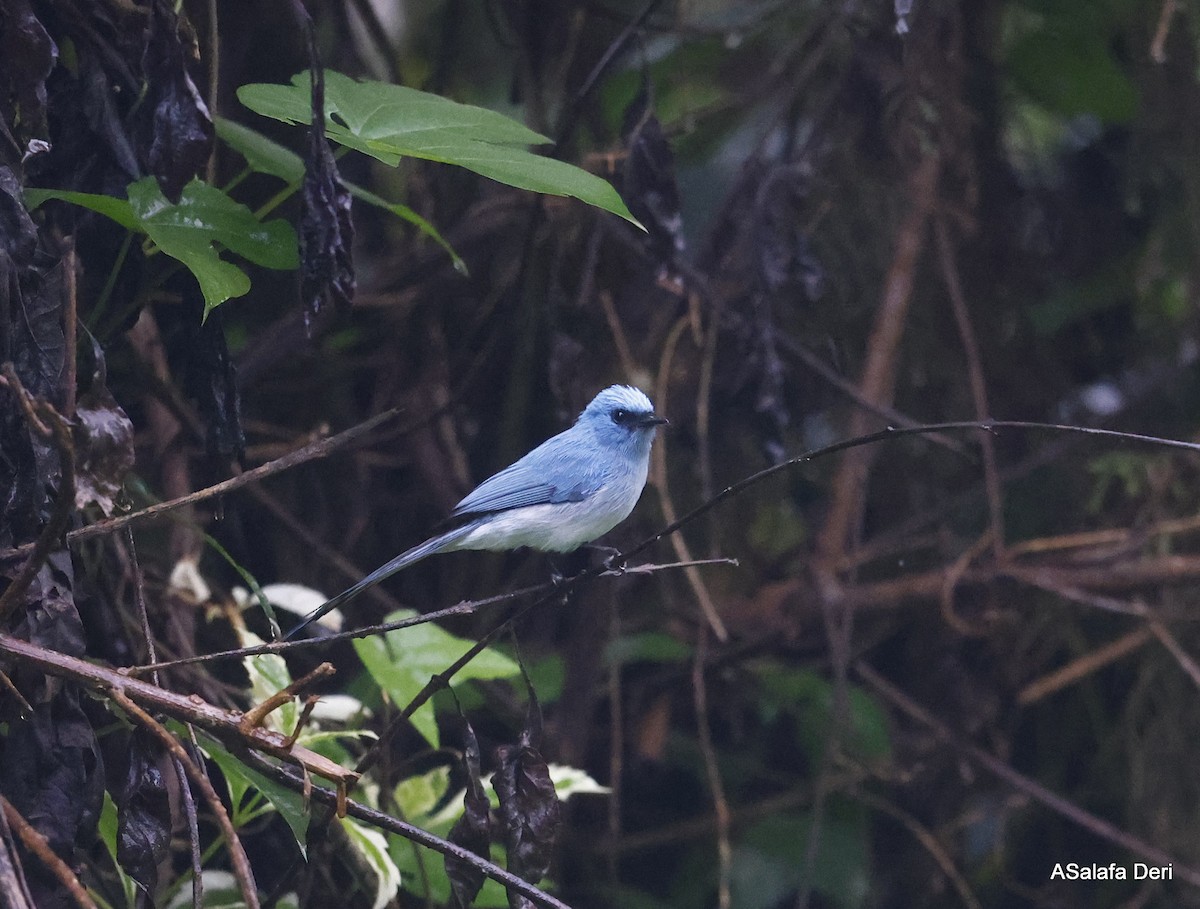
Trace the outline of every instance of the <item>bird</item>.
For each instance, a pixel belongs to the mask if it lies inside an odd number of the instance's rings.
[[[567,553],[600,537],[628,517],[640,497],[647,480],[651,447],[658,427],[670,422],[655,413],[650,397],[633,386],[614,385],[599,392],[569,428],[547,440],[508,467],[481,483],[458,503],[448,520],[461,523],[403,552],[303,618],[285,637],[290,639],[324,615],[401,570],[437,553],[466,550],[509,550],[524,547],[547,552]]]

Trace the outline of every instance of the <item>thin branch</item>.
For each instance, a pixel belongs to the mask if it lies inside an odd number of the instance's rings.
[[[369,0],[351,0],[352,7],[361,20],[367,33],[386,69],[387,80],[393,85],[403,85],[403,79],[399,69],[396,49],[393,45],[392,41],[379,17],[375,7]]]
[[[218,115],[220,64],[220,48],[217,0],[208,0],[206,13],[208,30],[207,53],[208,72],[207,97],[208,112],[215,122]],[[216,185],[218,166],[217,154],[220,143],[213,142],[206,166],[206,181],[211,185]]]
[[[605,50],[566,106],[555,138],[555,147],[560,147],[570,136],[573,131],[581,106],[599,80],[619,55],[629,41],[663,0],[648,0],[639,13],[628,21],[621,31]]]
[[[36,667],[49,675],[72,680],[91,690],[106,694],[117,689],[131,699],[156,711],[207,730],[223,741],[236,743],[242,747],[256,750],[300,766],[313,773],[342,785],[356,781],[355,775],[335,762],[302,746],[289,744],[281,733],[261,727],[242,729],[242,713],[218,708],[197,695],[180,694],[132,677],[127,673],[41,647],[5,634],[0,634],[0,654]]]
[[[173,759],[172,763],[175,770],[187,823],[192,877],[191,884],[193,909],[199,909],[203,906],[204,898],[202,856],[198,825],[198,815],[194,798],[187,780],[187,771],[181,762]]]
[[[0,808],[0,892],[8,902],[5,909],[37,909],[30,893],[11,828],[8,823],[6,812]]]
[[[1173,865],[1178,878],[1200,888],[1200,870],[1181,863],[1178,859],[1130,834],[1113,824],[1086,811],[1014,769],[982,748],[962,739],[925,709],[881,676],[864,661],[854,664],[857,674],[886,700],[906,715],[928,728],[940,739],[971,758],[990,772],[1069,821],[1093,834],[1143,858],[1148,862],[1160,865]]]
[[[110,533],[132,524],[156,518],[176,509],[221,495],[316,459],[323,458],[359,438],[401,412],[397,407],[376,415],[331,437],[320,439],[279,458],[201,490],[125,515],[103,520],[70,532],[65,536],[68,542],[73,543]],[[22,546],[0,553],[0,560],[23,554],[31,545]]]
[[[28,822],[4,796],[0,795],[0,808],[4,813],[6,821],[17,834],[26,848],[39,859],[49,872],[53,875],[81,909],[97,909],[96,905],[71,868],[53,851],[45,837]]]
[[[977,338],[963,291],[953,248],[944,217],[934,219],[934,231],[945,284],[966,357],[969,385],[976,419],[987,419],[990,413],[981,355]],[[994,555],[998,561],[1003,557],[1005,542],[1002,489],[997,462],[994,437],[984,432],[979,440],[983,458],[984,481],[991,525],[991,543]]]
[[[673,847],[684,842],[713,835],[718,827],[715,815],[704,815],[633,833],[627,833],[619,841],[605,840],[594,845],[595,851],[607,855],[630,855],[643,856],[656,848]],[[764,818],[776,817],[782,813],[813,804],[813,793],[806,787],[793,789],[764,798],[760,801],[741,805],[731,811],[731,826],[736,829]],[[835,791],[844,791],[868,778],[865,771],[856,770],[852,772],[844,771],[831,779],[830,788]]]
[[[1144,646],[1153,636],[1148,628],[1139,628],[1074,660],[1062,667],[1027,684],[1017,693],[1017,703],[1022,706],[1028,706],[1072,684]]]
[[[935,836],[913,816],[900,808],[860,787],[854,787],[851,791],[854,797],[868,806],[892,818],[909,831],[934,860],[951,882],[965,906],[969,909],[982,909],[982,905],[949,855]]]
[[[15,699],[19,706],[21,711],[21,716],[24,720],[28,718],[35,712],[28,701],[11,680],[7,674],[0,670],[0,685],[9,695]]]
[[[646,564],[587,570],[556,583],[550,582],[526,587],[485,598],[463,602],[438,610],[389,622],[370,625],[347,631],[330,633],[311,639],[277,641],[145,665],[122,668],[124,672],[134,677],[166,668],[267,654],[277,654],[299,649],[311,648],[385,633],[452,617],[472,615],[484,608],[539,594],[561,592],[585,577],[613,577],[648,574],[663,570],[715,565],[739,566],[737,559],[719,558],[657,564]],[[614,561],[618,563],[624,559],[619,554]]]
[[[708,628],[700,627],[698,631],[698,638],[692,666],[692,679],[693,701],[697,725],[698,743],[703,759],[707,783],[713,803],[715,817],[718,860],[718,909],[729,909],[732,902],[731,884],[733,852],[731,838],[731,813],[721,777],[710,726],[706,679],[704,673],[707,651]]]
[[[993,533],[990,529],[952,562],[945,570],[940,602],[942,616],[953,629],[965,637],[979,637],[982,630],[975,627],[958,615],[954,608],[954,595],[959,582],[970,566],[990,544]]]
[[[1126,602],[1098,595],[1095,591],[1125,591],[1152,585],[1193,583],[1200,575],[1200,557],[1179,555],[1143,558],[1135,561],[1100,567],[1051,566],[985,565],[966,570],[960,577],[958,584],[990,584],[1002,579],[1015,580],[1088,605],[1127,615],[1139,615],[1137,608]],[[949,566],[881,581],[859,584],[844,591],[845,600],[858,608],[893,607],[907,601],[920,600],[936,600],[944,590],[947,574],[954,566]]]
[[[66,238],[68,246],[61,264],[64,273],[65,291],[65,302],[63,314],[64,347],[63,408],[63,416],[69,421],[74,420],[76,413],[77,379],[77,333],[78,327],[77,310],[77,261],[73,236]]]
[[[1143,444],[1148,444],[1200,453],[1200,443],[1092,427],[1045,423],[1035,421],[989,420],[979,421],[956,421],[911,427],[890,427],[884,430],[844,440],[816,449],[763,469],[730,485],[714,496],[621,555],[626,558],[633,557],[730,498],[774,475],[845,450],[885,440],[933,433],[984,429],[991,432],[1007,429],[1033,430],[1101,437]]]
[[[890,406],[894,395],[895,373],[899,347],[906,323],[918,266],[925,243],[928,222],[936,200],[940,163],[936,155],[930,153],[909,176],[910,211],[897,230],[896,245],[867,347],[866,360],[859,386],[864,399],[882,406]],[[818,535],[816,547],[818,580],[831,589],[836,586],[836,566],[840,564],[853,526],[858,522],[874,452],[862,451],[849,454],[842,462],[831,484],[828,516]],[[855,436],[863,434],[870,425],[868,415],[860,409],[850,415],[849,432]]]
[[[1189,655],[1177,639],[1161,621],[1147,612],[1147,621],[1149,630],[1172,655],[1186,674],[1190,677],[1194,684],[1200,687],[1200,667],[1194,658]]]
[[[780,336],[778,340],[782,349],[795,357],[832,387],[864,410],[877,416],[890,424],[907,427],[916,427],[921,423],[892,406],[883,405],[867,400],[858,388],[832,368],[813,351],[788,336]],[[963,454],[968,450],[962,443],[942,435],[930,433],[928,437],[931,441],[959,454]]]
[[[187,781],[187,770],[179,760],[171,759],[177,778],[187,824],[192,876],[191,886],[193,908],[199,909],[203,904],[202,860],[198,826],[198,817],[194,798]],[[134,594],[148,659],[152,664],[157,660],[156,649],[150,625],[144,590],[144,577],[141,569],[132,528],[126,527],[125,540],[129,553],[130,566],[133,577]],[[152,676],[152,684],[159,685],[160,679],[156,671]]]
[[[724,643],[729,640],[729,634],[718,612],[715,604],[699,572],[694,568],[685,568],[685,577],[695,596],[702,614],[719,642]],[[672,359],[678,340],[688,323],[688,316],[683,316],[674,324],[664,344],[656,382],[656,390],[662,410],[666,412]],[[672,522],[677,515],[668,485],[666,457],[667,440],[664,436],[651,451],[653,474],[664,518]],[[671,538],[672,547],[681,563],[694,560],[685,539],[679,534],[673,534]]]
[[[349,579],[357,580],[367,573],[336,550],[332,548],[315,534],[273,495],[261,486],[251,486],[246,489],[247,494],[270,512],[284,527],[296,536],[305,550]],[[374,586],[363,593],[390,610],[401,609],[401,603],[378,586]]]
[[[940,432],[1017,429],[1083,435],[1158,446],[1200,453],[1200,443],[1092,427],[1024,421],[987,420],[983,421],[959,421],[910,427],[894,427],[821,447],[766,468],[736,482],[618,556],[617,563],[634,557],[734,496],[776,474],[855,447],[888,440]],[[127,669],[132,674],[191,663],[276,652],[344,640],[397,629],[440,618],[471,613],[484,606],[546,592],[550,585],[538,585],[484,599],[463,603],[427,615],[325,636],[316,640],[279,642]],[[1186,580],[1200,575],[1200,560],[1185,556],[1169,556],[1101,571],[1095,569],[1049,568],[1037,570],[1054,574],[1059,581],[1080,585],[1091,582],[1107,588],[1124,589],[1142,584]],[[926,573],[857,586],[846,592],[848,602],[865,605],[897,602],[906,597],[935,598],[942,592],[946,571],[940,568]],[[999,576],[996,569],[966,571],[964,582],[978,582],[1004,576],[1026,579],[1027,575],[1013,566],[1007,566]],[[560,593],[590,578],[611,572],[602,568],[592,568],[564,580],[555,590]],[[638,572],[676,567],[673,563],[659,566],[638,566],[625,571]],[[539,605],[544,598],[526,608]]]
[[[330,807],[343,805],[348,815],[384,831],[395,833],[417,844],[468,863],[503,886],[551,909],[571,909],[567,905],[531,884],[462,847],[434,835],[422,829],[348,798],[339,801],[340,793],[320,786],[309,786],[305,779],[286,767],[269,762],[259,754],[251,752],[245,755],[248,765],[293,791],[305,793],[314,802]]]
[[[1178,0],[1163,0],[1163,5],[1161,9],[1157,26],[1150,47],[1150,57],[1157,64],[1162,64],[1166,62],[1165,43],[1169,34],[1171,21],[1178,7]]]
[[[318,681],[336,674],[336,669],[331,663],[323,662],[311,671],[268,697],[244,713],[241,722],[241,728],[246,732],[261,725],[268,715],[275,710],[292,701],[298,694]],[[301,719],[293,732],[289,733],[289,738],[294,741],[295,735],[304,725]],[[311,713],[311,707],[307,712]]]

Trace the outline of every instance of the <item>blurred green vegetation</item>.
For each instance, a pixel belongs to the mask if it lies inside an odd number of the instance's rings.
[[[635,514],[603,542],[627,548],[755,470],[845,436],[865,413],[868,427],[989,417],[1080,424],[1181,439],[1199,437],[1200,6],[1186,1],[932,0],[910,4],[760,0],[514,0],[311,4],[321,56],[331,72],[388,81],[503,113],[554,142],[542,151],[611,182],[648,232],[582,202],[520,190],[438,161],[344,156],[341,174],[356,186],[356,302],[307,337],[292,273],[246,266],[252,285],[208,320],[228,360],[206,354],[197,289],[140,246],[119,253],[111,225],[79,220],[80,314],[108,355],[108,384],[138,430],[136,481],[164,500],[277,456],[324,428],[343,429],[393,405],[403,413],[356,449],[311,462],[191,514],[258,582],[292,581],[331,594],[425,536],[472,485],[567,424],[598,388],[616,381],[642,386],[672,421],[657,443],[665,457]],[[568,905],[694,909],[1200,906],[1200,706],[1196,685],[1199,473],[1195,455],[1091,438],[1008,430],[992,433],[1000,503],[990,504],[978,433],[908,438],[876,446],[844,540],[827,538],[844,461],[826,458],[749,488],[636,560],[737,559],[739,563],[603,578],[532,614],[467,671],[413,718],[370,783],[379,802],[444,835],[461,809],[457,708],[465,710],[485,749],[514,740],[527,714],[515,660],[523,658],[545,711],[544,755],[612,791],[572,794],[551,879]],[[238,103],[243,85],[289,82],[308,63],[286,2],[217,3],[216,114],[302,153],[304,131],[264,120]],[[504,613],[491,611],[324,652],[371,713],[346,722],[374,731]],[[544,581],[550,568],[540,555],[462,553],[430,559],[349,606],[345,622],[365,626],[403,606],[422,612]],[[241,578],[174,524],[138,529],[154,627],[178,653],[232,646],[226,624],[173,615],[166,581],[182,556],[194,555],[218,602]],[[1053,864],[1148,861],[1105,833],[989,771],[967,744],[1175,862],[1172,882],[1051,880]],[[297,862],[299,816],[261,813],[243,831],[269,888]],[[390,835],[386,853],[403,874],[394,905],[448,905],[449,884],[435,858]],[[313,854],[305,905],[371,905],[376,897],[325,849]],[[214,183],[254,211],[279,192],[277,168],[246,174],[236,148],[218,143]],[[196,31],[197,81],[212,63],[209,4],[182,4]],[[220,667],[181,677],[223,692],[249,690],[238,671]],[[230,754],[209,750],[238,800],[258,810]],[[936,728],[860,670],[868,666],[936,719]],[[33,185],[113,195],[86,175]],[[730,640],[716,639],[698,608],[701,595],[715,603]],[[128,896],[124,874],[96,870],[98,892]],[[349,764],[366,744],[351,737],[323,747]],[[237,389],[237,415],[211,402],[218,388]],[[894,312],[902,330],[889,350],[880,312]],[[272,214],[296,221],[298,200],[286,198]],[[304,122],[303,98],[289,96],[291,121]],[[864,403],[871,369],[885,393]],[[492,883],[478,905],[502,904]],[[183,428],[167,436],[164,407]]]

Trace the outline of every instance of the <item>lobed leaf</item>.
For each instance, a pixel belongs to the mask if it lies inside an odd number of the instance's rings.
[[[452,635],[430,622],[354,641],[355,650],[375,682],[388,693],[394,703],[402,707],[414,699],[431,677],[449,667],[471,647],[470,642]],[[485,649],[456,675],[457,680],[504,678],[518,674],[519,668],[510,658],[493,649]],[[438,731],[432,703],[428,701],[410,717],[414,727],[432,743],[438,745]],[[385,621],[391,622],[416,615],[413,611],[401,610],[387,616]]]
[[[394,167],[405,156],[457,165],[508,185],[552,195],[573,197],[637,223],[618,193],[607,181],[576,166],[528,152],[527,145],[547,144],[550,140],[502,114],[404,87],[375,82],[358,82],[340,73],[326,72],[326,133],[330,139]],[[239,101],[256,113],[293,124],[309,123],[310,93],[308,73],[294,75],[291,85],[257,83],[243,86],[238,90]]]

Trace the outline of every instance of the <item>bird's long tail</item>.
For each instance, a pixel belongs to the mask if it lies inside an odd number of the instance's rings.
[[[476,527],[472,522],[432,538],[402,553],[368,575],[346,590],[332,598],[304,618],[283,637],[288,640],[294,637],[303,629],[333,610],[340,607],[367,589],[377,584],[403,569],[431,555],[447,550]]]

